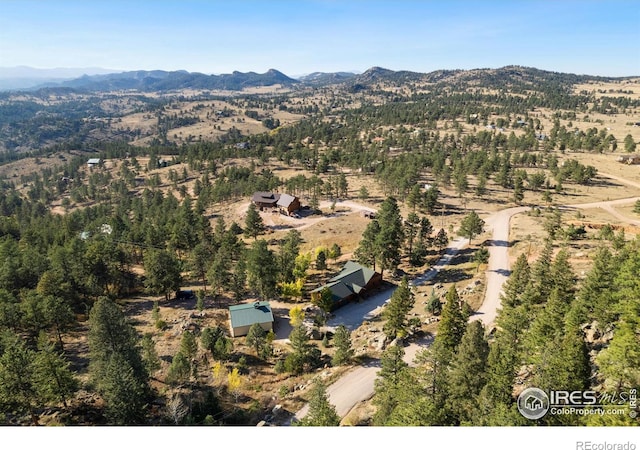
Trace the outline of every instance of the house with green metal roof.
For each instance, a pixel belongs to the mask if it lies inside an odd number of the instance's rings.
[[[253,324],[257,323],[267,332],[273,330],[274,317],[269,302],[263,301],[257,301],[257,302],[235,305],[228,307],[230,318],[230,328],[232,337],[237,337],[246,335]]]
[[[334,304],[334,309],[356,299],[366,297],[370,291],[382,282],[382,278],[381,274],[369,268],[352,261],[348,261],[344,266],[341,272],[329,280],[326,284],[311,291],[311,295],[312,301],[316,301],[320,296],[322,291],[326,288],[330,290]]]

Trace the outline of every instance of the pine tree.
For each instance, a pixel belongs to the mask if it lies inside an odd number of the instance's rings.
[[[411,310],[415,302],[414,295],[408,284],[408,280],[405,275],[400,284],[393,293],[388,303],[383,310],[382,317],[385,322],[383,329],[385,333],[389,338],[404,337],[407,329],[407,315]]]
[[[318,296],[314,298],[313,303],[321,309],[322,314],[322,318],[323,324],[326,324],[328,317],[330,313],[334,308],[335,304],[332,291],[326,285],[320,292]]]
[[[384,352],[381,358],[381,368],[377,375],[375,382],[375,393],[373,402],[377,409],[373,419],[374,425],[384,425],[400,402],[401,391],[400,388],[402,379],[409,365],[403,359],[405,353],[402,347],[395,345],[390,345]]]
[[[128,323],[124,315],[116,304],[105,297],[98,299],[91,310],[89,318],[89,333],[88,337],[90,354],[90,373],[105,401],[108,416],[113,423],[121,424],[128,423],[137,423],[144,414],[144,407],[149,393],[148,378],[140,352],[138,335],[133,326]],[[126,401],[131,404],[125,406]]]
[[[500,404],[509,405],[514,401],[512,396],[516,373],[516,367],[518,359],[516,347],[506,334],[498,332],[495,341],[491,344],[487,358],[486,383],[482,391],[481,395],[487,404],[491,405],[492,410]]]
[[[266,343],[266,333],[260,324],[254,323],[249,329],[245,339],[247,345],[253,347],[255,351],[256,355],[259,355],[263,347]]]
[[[503,308],[514,307],[521,303],[521,296],[530,280],[530,272],[531,270],[525,254],[521,252],[513,266],[511,274],[504,284],[503,287],[503,292],[501,295],[501,303]]]
[[[254,240],[257,239],[257,236],[265,232],[265,227],[264,222],[257,209],[255,204],[251,203],[248,208],[247,213],[245,219],[245,227],[244,232],[245,236],[254,238]]]
[[[484,328],[480,321],[471,321],[467,326],[452,362],[449,377],[449,400],[452,405],[451,410],[458,414],[459,423],[470,423],[477,409],[476,398],[480,393],[486,382],[487,359],[489,351],[489,347],[484,335]]]
[[[182,280],[181,271],[181,263],[174,254],[166,250],[159,250],[153,249],[145,252],[144,259],[145,276],[144,283],[147,292],[157,295],[164,295],[167,302],[170,298],[170,292],[176,292],[179,288]]]
[[[484,229],[485,222],[478,215],[475,211],[471,211],[467,216],[465,216],[461,222],[459,231],[461,235],[468,238],[470,244],[472,239],[477,235],[482,233]]]
[[[299,231],[295,230],[289,231],[280,245],[280,249],[278,254],[279,274],[279,278],[281,282],[294,282],[296,278],[294,273],[296,260],[300,250],[300,246],[302,239]]]
[[[316,261],[315,266],[316,264],[316,269],[319,270],[323,271],[327,269],[326,256],[326,254],[324,250],[320,250],[317,255],[316,257]]]
[[[407,196],[406,203],[413,213],[420,202],[421,198],[420,185],[414,184]]]
[[[43,403],[37,389],[35,363],[36,353],[25,345],[22,339],[12,333],[8,333],[3,336],[2,346],[4,350],[0,357],[0,404],[9,406],[19,413],[29,413],[33,425],[38,425],[38,419],[37,408]]]
[[[271,250],[269,250],[267,242],[261,239],[254,242],[249,251],[247,257],[247,271],[249,284],[253,286],[259,295],[265,300],[276,293],[277,273],[277,264],[275,256]]]
[[[608,389],[612,389],[619,393],[630,388],[640,385],[640,341],[637,335],[637,323],[632,320],[625,320],[618,324],[614,332],[614,335],[607,348],[603,349],[597,356],[596,361],[600,371],[605,379],[605,385]]]
[[[544,303],[548,298],[552,287],[551,272],[552,256],[553,250],[552,241],[547,239],[541,253],[532,266],[530,277],[531,281],[526,287],[521,300],[529,306]]]
[[[105,414],[110,423],[116,425],[130,425],[142,423],[146,412],[146,387],[136,374],[134,369],[126,358],[120,353],[112,353],[106,367],[100,385],[100,390],[105,402]]]
[[[172,360],[167,376],[167,382],[171,384],[176,384],[182,383],[186,381],[190,378],[192,372],[191,361],[182,351],[178,351]]]
[[[309,342],[309,337],[306,328],[303,323],[294,327],[289,336],[289,340],[293,351],[285,360],[285,369],[289,372],[296,374],[300,374],[309,368],[315,367],[319,360],[320,356],[320,351],[316,346]]]
[[[418,216],[415,212],[411,212],[405,221],[404,226],[404,232],[406,240],[407,252],[410,259],[412,257],[413,251],[414,241],[419,231],[420,220]]]
[[[147,373],[152,374],[159,369],[160,369],[161,365],[160,360],[155,347],[155,344],[152,338],[151,334],[145,334],[141,342],[142,352],[142,357]]]
[[[364,231],[358,246],[354,254],[356,257],[358,262],[364,265],[369,266],[376,270],[376,263],[378,260],[378,250],[376,240],[377,236],[380,231],[380,226],[377,220],[373,219],[368,224]]]
[[[460,300],[455,284],[450,287],[446,295],[446,301],[443,308],[435,339],[442,344],[444,350],[448,351],[452,357],[459,344],[465,331],[466,325],[461,309]]]
[[[329,403],[326,391],[326,388],[322,381],[316,380],[312,389],[309,404],[309,413],[296,425],[305,426],[321,426],[326,427],[335,426],[339,426],[340,422],[340,418],[337,413],[335,407]]]
[[[41,333],[38,342],[38,351],[35,358],[35,380],[37,388],[43,399],[47,399],[50,401],[61,401],[66,408],[68,406],[67,401],[79,387],[79,382],[70,368],[70,362],[65,360],[62,353],[56,351],[54,345],[50,342],[46,334]]]
[[[340,325],[336,328],[333,340],[335,348],[335,352],[332,358],[332,365],[337,366],[349,363],[353,356],[354,352],[352,346],[350,332],[344,325]]]
[[[404,240],[404,235],[401,214],[395,197],[389,197],[384,200],[379,209],[377,219],[380,229],[375,239],[375,246],[380,263],[381,275],[386,270],[395,270],[400,262],[402,244]]]

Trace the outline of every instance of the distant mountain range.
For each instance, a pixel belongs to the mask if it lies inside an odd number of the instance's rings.
[[[0,67],[0,90],[29,89],[40,85],[52,83],[59,83],[68,80],[74,79],[84,75],[98,75],[118,72],[115,70],[93,67],[85,68],[64,68],[42,69],[25,66],[19,66],[15,67]]]
[[[230,74],[210,75],[195,72],[154,70],[150,71],[139,70],[116,73],[105,69],[78,69],[74,72],[68,68],[66,73],[61,69],[42,71],[37,69],[21,68],[0,68],[0,89],[6,90],[51,88],[60,87],[91,91],[134,90],[147,91],[163,91],[185,89],[240,90],[247,87],[280,85],[290,86],[300,82],[274,69],[262,74],[253,72],[243,73],[236,71]]]
[[[379,67],[373,67],[361,74],[349,72],[336,72],[332,73],[316,72],[296,78],[290,77],[275,69],[271,69],[262,74],[251,72],[244,73],[236,71],[230,74],[210,75],[195,72],[154,70],[150,71],[141,70],[116,73],[107,69],[92,68],[82,69],[55,69],[43,70],[24,67],[14,68],[0,68],[0,90],[17,90],[61,87],[87,91],[137,90],[145,92],[190,89],[230,90],[234,91],[249,87],[281,85],[289,87],[299,85],[319,86],[333,84],[345,83],[354,91],[371,88],[375,83],[384,82],[399,84],[408,82],[425,81],[430,83],[469,81],[476,79],[485,81],[492,85],[507,83],[530,84],[541,80],[558,79],[570,83],[590,79],[606,79],[602,77],[558,73],[518,66],[508,66],[498,69],[452,70],[441,70],[425,73],[406,71],[395,71]]]

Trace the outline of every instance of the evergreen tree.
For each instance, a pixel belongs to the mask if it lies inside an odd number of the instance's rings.
[[[518,306],[521,302],[521,296],[530,281],[530,274],[531,270],[525,254],[521,253],[516,260],[512,270],[511,274],[504,284],[501,296],[501,303],[504,308],[512,308]]]
[[[294,273],[295,269],[295,262],[300,250],[300,246],[302,239],[300,232],[296,230],[290,230],[287,234],[282,242],[281,242],[278,256],[279,272],[279,277],[280,281],[289,283],[294,282],[296,278]]]
[[[142,382],[134,369],[122,353],[114,353],[110,356],[100,383],[100,390],[105,402],[105,414],[110,423],[116,425],[129,425],[142,423],[146,412],[147,385]]]
[[[259,295],[265,300],[276,293],[277,273],[277,264],[275,256],[271,250],[269,250],[267,242],[261,239],[254,242],[249,251],[247,257],[247,272],[249,284],[253,286]]]
[[[381,368],[375,381],[375,393],[373,402],[377,409],[372,422],[377,426],[385,424],[400,401],[400,394],[401,380],[409,365],[403,359],[405,353],[402,347],[395,345],[390,345],[383,353],[381,360]]]
[[[359,263],[371,267],[376,271],[376,263],[378,259],[378,252],[376,239],[380,231],[380,226],[377,220],[373,219],[368,224],[364,231],[358,246],[354,253]]]
[[[474,210],[467,215],[463,219],[460,225],[459,231],[461,235],[468,238],[470,244],[473,237],[483,232],[485,223],[478,215]]]
[[[207,275],[207,270],[210,261],[213,257],[214,252],[212,246],[207,242],[200,242],[192,249],[190,255],[188,263],[189,270],[191,271],[192,276],[202,281],[203,289],[206,295]]]
[[[385,322],[383,329],[388,338],[405,337],[407,329],[407,316],[413,307],[415,300],[414,295],[408,284],[408,280],[405,275],[402,280],[400,285],[396,289],[391,296],[390,300],[383,310],[382,317]]]
[[[446,232],[443,228],[441,228],[436,235],[434,239],[434,245],[441,251],[448,245],[449,241],[449,239]]]
[[[352,345],[350,333],[348,329],[343,325],[339,325],[336,329],[334,334],[333,341],[335,348],[335,352],[332,358],[332,365],[335,366],[343,365],[349,363],[353,356],[354,352]]]
[[[451,410],[457,414],[460,423],[471,423],[478,409],[476,398],[480,393],[486,381],[486,372],[489,347],[484,335],[484,328],[479,321],[473,321],[468,324],[456,353],[452,361],[449,377],[449,400],[451,404]]]
[[[266,333],[260,324],[254,323],[249,329],[245,339],[247,345],[254,348],[256,355],[260,354],[263,347],[266,343]]]
[[[406,204],[414,213],[416,208],[419,204],[421,200],[421,193],[419,185],[415,184],[411,189],[407,195]]]
[[[147,292],[157,295],[164,295],[167,302],[170,298],[170,292],[178,292],[182,279],[180,262],[175,255],[166,250],[159,250],[153,249],[145,252],[144,259],[145,276],[144,283]]]
[[[299,374],[316,366],[320,357],[320,351],[316,346],[309,342],[309,338],[305,325],[301,323],[294,327],[289,336],[289,339],[293,352],[286,357],[285,362],[285,369],[290,373]]]
[[[428,214],[434,214],[435,210],[438,205],[438,201],[439,191],[434,185],[428,189],[425,190],[423,198],[423,206]]]
[[[244,232],[245,236],[254,238],[254,240],[257,239],[257,236],[265,232],[265,227],[264,222],[257,209],[255,204],[251,203],[248,208],[245,220],[245,227]]]
[[[206,276],[208,281],[211,285],[214,295],[220,293],[231,285],[231,274],[230,270],[231,266],[231,257],[222,251],[218,251],[211,259],[211,263],[207,271]]]
[[[3,338],[2,346],[4,350],[0,357],[0,403],[5,411],[11,408],[20,413],[29,413],[33,425],[38,425],[38,419],[37,409],[43,402],[39,394],[36,379],[36,372],[35,365],[36,353],[25,345],[22,339],[12,333],[7,333]]]
[[[498,408],[500,404],[507,406],[513,403],[513,396],[512,396],[516,373],[516,367],[518,359],[517,350],[513,342],[509,338],[507,334],[499,332],[495,340],[490,347],[487,360],[486,379],[486,384],[482,391],[481,396],[492,409]]]
[[[313,303],[321,309],[322,313],[322,320],[325,324],[331,311],[332,311],[335,305],[332,291],[328,287],[324,287],[320,292],[318,296],[314,299]]]
[[[435,339],[440,342],[444,350],[448,352],[452,357],[459,344],[465,331],[466,323],[462,313],[459,296],[455,284],[451,286],[446,295],[446,302],[444,304]]]
[[[220,326],[218,326],[211,328],[207,327],[202,331],[200,339],[202,347],[207,350],[210,351],[213,357],[218,360],[226,360],[233,349],[233,344],[231,340],[226,337],[225,332]]]
[[[145,334],[141,341],[142,357],[144,364],[148,374],[152,374],[160,369],[161,365],[160,360],[155,347],[155,344],[152,338],[151,334]]]
[[[198,348],[197,342],[194,334],[189,331],[185,331],[182,335],[179,351],[183,353],[190,361],[196,357]]]
[[[35,375],[34,380],[39,391],[43,399],[47,399],[51,401],[61,401],[66,408],[68,406],[67,401],[79,387],[79,382],[73,373],[70,368],[70,363],[64,359],[63,354],[56,351],[53,345],[45,334],[41,334],[38,341],[38,351],[35,358]]]
[[[404,235],[402,223],[402,219],[395,197],[388,197],[381,205],[377,218],[380,228],[375,240],[375,247],[378,253],[380,263],[381,275],[386,270],[395,270],[400,262],[402,244],[404,240]]]
[[[634,152],[636,148],[636,144],[633,138],[630,134],[629,134],[625,136],[624,143],[625,151],[630,153]]]
[[[530,280],[522,296],[522,301],[529,306],[536,305],[543,303],[548,299],[552,288],[551,270],[553,247],[551,240],[547,239],[543,248],[539,256],[531,267]]]
[[[189,359],[182,351],[178,351],[173,358],[167,374],[167,382],[171,384],[179,384],[188,381],[190,377],[192,372],[192,368],[191,363]]]
[[[90,312],[89,321],[89,333],[88,338],[90,354],[90,373],[106,403],[107,415],[115,423],[136,423],[142,416],[148,393],[148,376],[140,352],[138,335],[133,326],[128,323],[126,318],[117,305],[109,299],[102,297],[97,300]],[[121,405],[128,400],[132,405],[124,407]],[[117,412],[121,407],[123,412]]]
[[[309,411],[306,417],[299,421],[297,425],[304,426],[321,426],[325,427],[336,426],[340,425],[340,418],[337,413],[335,407],[329,403],[326,391],[326,388],[322,381],[316,380],[312,389],[309,404]]]
[[[316,261],[315,266],[316,264],[316,269],[319,270],[323,271],[327,269],[326,256],[326,254],[324,250],[320,250],[317,255],[316,257]]]
[[[406,240],[407,252],[410,259],[412,257],[413,251],[414,241],[419,231],[420,220],[418,216],[415,212],[411,212],[405,221],[404,226],[404,232]]]

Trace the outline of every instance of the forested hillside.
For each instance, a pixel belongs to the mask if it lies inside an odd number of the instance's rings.
[[[311,77],[319,81],[262,91],[223,92],[199,83],[160,87],[146,79],[144,89],[91,92],[74,88],[49,88],[34,92],[2,93],[0,101],[0,420],[5,424],[113,424],[255,425],[263,421],[281,424],[309,400],[313,413],[301,425],[338,425],[343,418],[326,411],[324,387],[349,369],[378,359],[382,362],[369,412],[354,422],[363,425],[638,425],[637,419],[626,415],[557,415],[531,421],[519,414],[515,400],[524,387],[622,394],[640,386],[640,179],[633,166],[616,162],[619,155],[633,155],[640,140],[640,81],[562,74],[512,66],[497,70],[445,71],[423,74],[374,68],[359,76]],[[310,292],[337,274],[350,259],[381,272],[385,288],[397,288],[383,312],[356,330],[326,328],[333,309],[325,294],[312,302]],[[469,319],[483,302],[482,291],[474,297],[460,287],[469,280],[484,287],[492,237],[485,219],[512,207],[523,207],[522,217],[512,220],[508,246],[512,269],[503,289],[497,321],[490,328]],[[253,326],[247,337],[231,338],[227,306],[258,301],[272,301],[280,326],[270,333]],[[250,201],[254,192],[283,192],[299,197],[305,207],[303,217],[285,217],[256,209]],[[467,248],[421,292],[409,282],[432,267],[457,235],[468,238]],[[410,365],[403,361],[402,344],[422,337],[431,339]],[[629,206],[574,206],[637,197]],[[87,166],[88,158],[100,158],[98,166]]]

